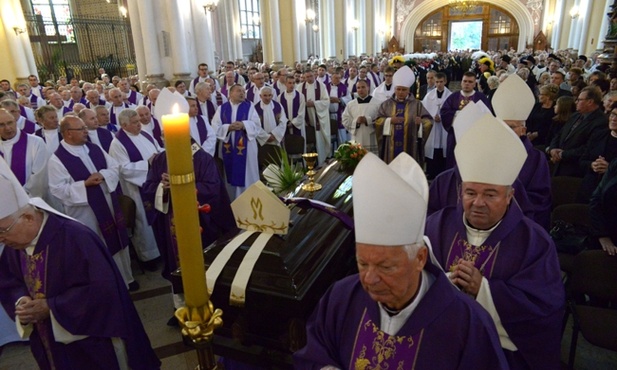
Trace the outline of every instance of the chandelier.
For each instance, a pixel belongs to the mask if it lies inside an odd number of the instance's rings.
[[[450,0],[449,4],[451,9],[455,10],[457,13],[461,13],[462,15],[466,15],[470,13],[481,4],[481,1],[473,0]]]

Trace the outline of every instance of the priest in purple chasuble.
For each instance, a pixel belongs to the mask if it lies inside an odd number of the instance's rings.
[[[526,134],[526,121],[535,104],[535,96],[526,83],[518,75],[514,74],[509,76],[502,82],[493,96],[492,103],[495,115],[506,123],[519,137],[525,148],[528,156],[518,176],[518,180],[522,183],[534,209],[534,220],[549,231],[552,206],[551,187],[551,177],[548,162],[545,153],[535,149]]]
[[[283,109],[281,104],[273,99],[275,92],[274,88],[267,86],[263,86],[260,91],[260,101],[254,105],[256,111],[260,119],[261,130],[257,138],[260,147],[266,145],[273,145],[280,146],[284,137],[288,120]]]
[[[150,221],[155,212],[152,203],[148,202],[142,197],[143,185],[146,180],[151,160],[155,154],[162,151],[155,139],[141,130],[141,124],[137,112],[132,109],[126,109],[121,112],[118,118],[121,127],[111,144],[109,154],[118,162],[120,173],[120,183],[123,194],[133,199],[136,204],[135,226],[131,240],[139,260],[143,262],[148,262],[154,260],[160,256]]]
[[[314,74],[311,70],[307,70],[304,74],[305,81],[296,88],[305,97],[306,107],[305,114],[306,130],[314,130],[316,141],[315,145],[318,156],[318,164],[324,163],[327,157],[331,155],[331,137],[329,115],[329,109],[330,101],[327,90],[324,84],[315,80]]]
[[[55,211],[39,198],[29,199],[4,161],[0,159],[0,231],[0,243],[5,244],[5,249],[0,258],[0,300],[8,315],[15,319],[19,334],[24,338],[29,337],[31,350],[39,368],[44,370],[59,369],[138,369],[148,370],[160,368],[160,363],[152,348],[121,276],[108,250],[97,235],[85,225]]]
[[[428,186],[422,169],[408,154],[402,153],[388,165],[369,152],[359,163],[353,175],[353,191],[356,252],[359,274],[350,276],[336,283],[326,292],[307,324],[307,345],[294,354],[295,369],[319,369],[327,366],[343,369],[507,369],[507,363],[499,344],[498,334],[488,313],[476,302],[453,286],[433,258],[429,241],[424,236],[424,227]],[[388,187],[387,193],[374,191]]]
[[[295,87],[295,78],[289,74],[285,80],[285,89],[279,96],[279,101],[288,120],[286,127],[286,135],[301,135],[305,140],[305,146],[306,144],[306,125],[305,118],[306,106],[305,98]]]
[[[51,193],[63,203],[65,213],[83,223],[100,236],[109,250],[127,286],[135,281],[132,275],[130,258],[128,248],[129,240],[124,218],[119,205],[117,190],[119,183],[119,170],[117,162],[100,147],[88,141],[88,133],[87,126],[80,118],[68,116],[62,119],[61,130],[64,139],[55,153],[50,157],[48,165],[49,187]]]
[[[212,156],[204,151],[194,140],[192,144],[193,161],[198,204],[203,205],[207,204],[211,207],[209,213],[199,212],[199,220],[202,231],[201,238],[203,249],[223,235],[236,227],[230,204],[230,200],[224,183],[219,174],[215,161]],[[165,279],[170,279],[170,274],[178,268],[178,248],[174,233],[174,215],[169,187],[169,179],[166,154],[162,152],[154,156],[147,180],[144,184],[144,192],[149,201],[153,203],[157,211],[153,221],[153,226],[164,265],[162,274]],[[184,305],[183,298],[174,292],[174,308],[178,308]],[[197,205],[194,211],[198,212]]]
[[[446,151],[446,169],[451,167],[455,164],[454,151],[456,144],[456,140],[453,127],[454,119],[460,110],[461,110],[471,101],[475,102],[482,101],[486,107],[492,110],[491,104],[483,93],[479,92],[474,89],[476,85],[476,75],[472,72],[465,72],[461,84],[461,90],[453,93],[446,99],[441,108],[441,118],[443,127],[448,133]]]
[[[379,155],[386,163],[390,163],[398,154],[405,152],[420,162],[423,155],[418,149],[418,132],[423,120],[430,121],[432,118],[420,101],[416,100],[410,92],[409,86],[413,85],[415,78],[412,70],[405,65],[393,75],[394,96],[383,102],[379,109],[377,118],[375,122],[376,138],[379,148]]]
[[[43,197],[47,195],[47,168],[48,154],[44,141],[39,137],[33,135],[29,135],[17,128],[14,116],[9,113],[4,109],[0,108],[0,154],[9,165],[11,169],[24,189],[30,196],[37,197]]]
[[[462,180],[460,195],[462,200],[457,206],[444,208],[427,219],[426,233],[433,245],[435,256],[448,275],[451,282],[476,299],[491,315],[497,328],[503,350],[511,369],[560,369],[561,332],[565,301],[564,290],[555,246],[547,232],[534,221],[524,216],[512,201],[514,191],[512,187],[527,156],[526,151],[517,135],[503,122],[486,113],[459,140],[455,153]]]
[[[190,134],[193,140],[199,144],[206,152],[212,156],[214,156],[217,148],[217,140],[216,133],[212,127],[207,116],[199,114],[199,104],[196,98],[192,97],[186,97],[189,107],[189,118]]]
[[[349,133],[342,121],[342,115],[346,106],[353,98],[352,94],[349,94],[346,85],[340,81],[340,74],[334,73],[332,76],[332,83],[324,83],[328,92],[330,100],[329,110],[330,114],[330,120],[334,120],[337,122],[338,132],[338,141],[340,145],[350,140]]]
[[[259,179],[257,137],[261,129],[259,117],[252,104],[246,101],[244,88],[237,84],[230,87],[228,102],[219,107],[212,121],[212,127],[215,131],[218,139],[222,141],[222,154],[227,181],[233,189],[232,199],[236,198],[247,188]]]

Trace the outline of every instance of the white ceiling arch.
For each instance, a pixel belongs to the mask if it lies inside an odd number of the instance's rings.
[[[401,25],[400,44],[405,46],[406,52],[413,52],[414,48],[414,35],[417,27],[424,18],[437,9],[449,4],[451,0],[425,0],[411,11]],[[517,51],[521,52],[525,49],[526,45],[533,43],[533,38],[534,26],[532,16],[528,9],[519,1],[505,0],[491,0],[490,3],[510,12],[518,24],[519,30],[519,38],[517,47]]]

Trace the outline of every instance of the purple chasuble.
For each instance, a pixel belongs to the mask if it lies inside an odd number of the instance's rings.
[[[223,159],[228,182],[232,185],[241,187],[245,186],[246,163],[248,151],[246,147],[248,143],[248,138],[245,130],[228,133],[231,136],[228,142],[223,143]],[[245,100],[237,107],[236,121],[242,121],[247,120],[251,105],[253,105]],[[221,121],[225,124],[231,123],[232,109],[231,103],[227,102],[221,106]]]
[[[321,91],[318,80],[317,82],[316,80],[314,83],[315,92],[314,96],[316,101],[320,100],[321,96]],[[308,110],[309,108],[310,107],[306,106],[305,111],[305,121],[308,126],[310,122]],[[305,81],[302,85],[302,92],[306,99],[307,95],[307,92],[306,83]],[[315,127],[316,131],[320,131],[320,123],[318,117],[316,117]]]
[[[22,186],[26,184],[26,168],[27,146],[28,139],[27,134],[23,132],[19,132],[20,136],[13,146],[10,166],[12,171],[15,175]],[[4,157],[4,153],[0,152],[0,156]]]
[[[111,255],[113,255],[117,253],[128,245],[128,236],[125,225],[124,217],[121,211],[116,191],[110,192],[110,196],[112,201],[113,211],[109,209],[104,193],[100,185],[86,187],[88,203],[97,219],[99,228]],[[91,174],[80,158],[73,155],[66,150],[61,144],[55,154],[62,162],[74,181],[86,181]],[[98,172],[107,168],[105,157],[102,149],[94,144],[88,142],[85,144],[89,150],[88,154]]]
[[[294,90],[294,97],[292,103],[292,112],[288,112],[288,103],[284,92],[280,96],[280,103],[286,114],[286,116],[290,121],[299,114],[300,102],[300,93]],[[295,135],[301,135],[301,130],[294,125],[291,126],[289,133]]]

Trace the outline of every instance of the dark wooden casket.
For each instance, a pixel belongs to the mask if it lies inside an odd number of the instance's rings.
[[[229,300],[231,283],[242,260],[259,233],[251,236],[232,256],[218,279],[211,299],[215,307],[223,310],[224,327],[216,330],[214,344],[216,354],[271,368],[291,368],[291,354],[306,344],[305,324],[321,297],[332,283],[356,271],[354,240],[353,231],[346,227],[342,221],[328,213],[312,208],[302,209],[298,206],[291,206],[290,226],[287,235],[273,235],[258,259],[247,286],[245,304],[243,308],[231,306]],[[339,172],[339,163],[333,162],[320,168],[314,180],[323,185],[322,190],[314,193],[312,199],[327,203],[352,217],[352,176],[347,172]],[[204,251],[207,268],[222,249],[237,233],[232,233],[221,238]],[[299,188],[290,197],[311,197]]]

